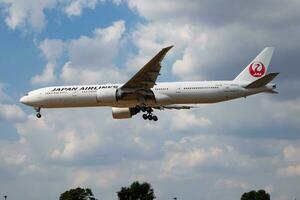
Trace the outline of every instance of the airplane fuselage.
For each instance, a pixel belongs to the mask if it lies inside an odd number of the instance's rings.
[[[269,84],[263,87],[251,89],[246,89],[245,86],[250,82],[222,81],[199,81],[195,82],[158,82],[152,89],[155,99],[128,99],[124,98],[120,99],[114,97],[115,93],[123,84],[84,85],[62,86],[46,87],[29,92],[26,96],[22,97],[21,102],[33,107],[42,108],[54,108],[77,107],[94,107],[99,106],[122,107],[133,107],[142,104],[153,107],[158,107],[166,105],[179,104],[198,104],[215,103],[247,96],[263,92],[271,91],[276,86],[273,84]],[[108,91],[112,91],[111,94],[112,95],[111,99],[101,99],[106,95]]]

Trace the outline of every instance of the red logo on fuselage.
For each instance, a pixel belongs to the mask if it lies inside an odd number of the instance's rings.
[[[266,69],[263,63],[259,62],[254,62],[250,64],[249,69],[249,73],[254,77],[260,77],[264,75],[266,71]]]

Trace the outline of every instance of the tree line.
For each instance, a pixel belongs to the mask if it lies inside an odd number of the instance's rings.
[[[142,183],[135,181],[128,187],[121,187],[120,191],[117,192],[118,200],[152,200],[156,199],[154,192],[154,190],[150,184],[146,182]],[[81,188],[80,187],[66,191],[60,195],[59,200],[99,200],[101,199],[95,197],[91,189],[89,188]],[[264,190],[260,190],[256,191],[253,191],[247,192],[242,195],[240,200],[270,200],[270,195]],[[177,198],[176,197],[172,198],[177,200]]]

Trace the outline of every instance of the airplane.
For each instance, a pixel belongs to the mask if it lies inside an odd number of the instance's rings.
[[[153,114],[154,109],[189,109],[194,108],[193,104],[203,104],[216,103],[261,93],[277,93],[275,84],[269,83],[280,73],[271,73],[267,74],[268,67],[275,47],[267,47],[249,64],[244,69],[239,75],[232,80],[226,81],[205,81],[183,82],[157,82],[157,79],[160,74],[161,67],[161,63],[167,53],[173,46],[170,46],[162,49],[130,79],[126,83],[118,84],[84,85],[60,86],[46,87],[34,90],[29,92],[24,96],[20,98],[20,102],[26,105],[33,107],[36,111],[36,117],[41,118],[41,108],[91,107],[103,106],[112,108],[112,117],[115,119],[124,119],[129,118],[143,111],[142,119],[157,121],[158,117]]]

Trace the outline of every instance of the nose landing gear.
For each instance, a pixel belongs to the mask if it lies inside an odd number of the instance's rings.
[[[41,118],[42,116],[40,112],[40,108],[35,108],[36,112],[36,116],[37,118]]]
[[[136,106],[136,110],[140,110],[137,112],[143,111],[141,112],[146,112],[146,113],[142,115],[143,119],[145,120],[149,119],[148,120],[158,121],[158,117],[155,115],[153,115],[153,109],[151,107],[141,106]]]

